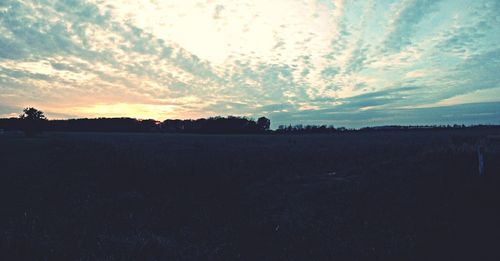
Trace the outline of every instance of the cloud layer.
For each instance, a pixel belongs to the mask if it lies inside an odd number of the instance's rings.
[[[64,0],[5,0],[0,3],[0,116],[14,115],[24,106],[36,106],[46,111],[49,117],[80,117],[125,116],[162,119],[203,117],[217,115],[269,115],[275,124],[300,123],[324,123],[348,126],[395,124],[424,123],[448,123],[446,118],[429,108],[448,106],[476,111],[474,122],[497,123],[491,115],[500,110],[500,61],[500,2],[496,0],[404,0],[364,1],[322,0],[231,1],[213,0],[196,1]],[[471,122],[470,116],[451,117],[454,122]]]

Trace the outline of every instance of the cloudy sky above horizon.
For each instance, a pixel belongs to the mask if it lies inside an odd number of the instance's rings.
[[[25,106],[34,106],[44,111],[51,118],[127,116],[162,120],[168,118],[195,118],[219,115],[268,116],[275,123],[332,124],[352,127],[391,124],[488,123],[500,124],[500,0],[272,0],[234,1],[224,0],[142,1],[120,0],[3,0],[0,4],[0,117],[16,116]]]

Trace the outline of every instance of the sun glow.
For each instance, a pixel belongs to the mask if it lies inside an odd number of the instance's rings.
[[[180,116],[175,114],[176,106],[168,105],[161,105],[139,104],[118,103],[116,104],[98,104],[86,107],[76,107],[71,109],[70,111],[75,114],[82,115],[88,115],[91,117],[121,117],[125,116],[141,119],[164,119],[169,117],[173,117]]]

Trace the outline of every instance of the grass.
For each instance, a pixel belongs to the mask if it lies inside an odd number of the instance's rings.
[[[395,131],[286,136],[274,135],[197,135],[73,133],[48,133],[34,139],[14,134],[0,135],[0,232],[0,254],[6,259],[126,260],[133,259],[160,260],[466,260],[498,260],[500,191],[500,143],[496,138],[486,141],[485,176],[479,178],[475,141],[499,134],[497,130]]]

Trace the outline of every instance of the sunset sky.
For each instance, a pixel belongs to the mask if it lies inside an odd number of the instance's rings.
[[[392,124],[468,124],[487,123],[500,124],[500,0],[271,0],[234,1],[226,0],[164,0],[139,1],[123,0],[1,0],[0,5],[0,117],[17,116],[25,106],[33,106],[45,112],[49,118],[99,117],[124,116],[162,120],[169,118],[195,118],[219,115],[268,116],[274,125],[291,123],[320,124],[353,127]]]

